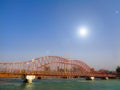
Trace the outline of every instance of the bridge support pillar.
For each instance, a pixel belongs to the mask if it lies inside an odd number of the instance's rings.
[[[94,77],[86,77],[86,80],[94,80],[96,78]]]
[[[110,78],[108,77],[104,77],[101,79],[107,80]]]
[[[105,80],[108,80],[109,78],[110,77],[105,77]]]
[[[35,75],[23,75],[23,78],[24,82],[31,83],[32,83],[32,80],[35,79]]]

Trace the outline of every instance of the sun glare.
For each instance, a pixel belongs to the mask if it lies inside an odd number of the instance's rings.
[[[88,29],[86,27],[82,27],[78,29],[78,35],[84,37],[86,37],[88,34]]]

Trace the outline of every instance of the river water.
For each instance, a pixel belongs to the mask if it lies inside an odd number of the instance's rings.
[[[48,79],[34,80],[32,84],[27,83],[23,83],[21,79],[0,79],[0,90],[120,90],[120,79],[106,80],[96,80],[92,81],[77,79]]]

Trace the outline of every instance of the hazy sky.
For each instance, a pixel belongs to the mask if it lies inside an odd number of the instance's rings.
[[[120,65],[120,0],[0,0],[0,62],[5,61],[3,62],[22,61],[26,61],[33,58],[37,58],[37,57],[50,55],[55,56],[64,56],[68,58],[77,59],[79,59],[83,61],[92,67],[96,68],[97,69],[103,68],[107,69],[111,69],[115,70],[116,66]],[[83,26],[87,28],[89,33],[86,37],[81,37],[78,33],[77,29]]]

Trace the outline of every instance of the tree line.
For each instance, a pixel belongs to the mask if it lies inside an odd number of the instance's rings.
[[[117,66],[116,71],[119,75],[120,73],[120,66]]]

